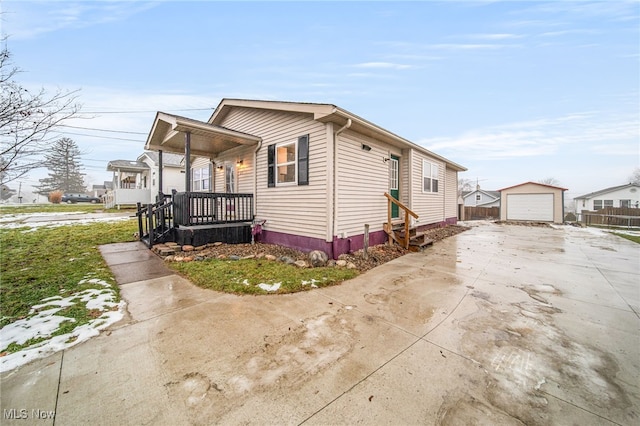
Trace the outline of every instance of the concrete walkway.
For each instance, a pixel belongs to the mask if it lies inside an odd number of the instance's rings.
[[[115,327],[92,340],[2,375],[2,424],[116,425],[133,424],[171,425],[192,424],[530,424],[631,425],[640,422],[640,245],[610,235],[571,227],[545,228],[484,224],[418,253],[407,255],[338,286],[285,296],[239,297],[200,289],[170,272],[139,243],[107,246],[101,248],[121,287],[121,295],[128,303],[129,316]],[[25,420],[9,420],[6,413],[24,414]],[[35,419],[55,412],[55,420]]]

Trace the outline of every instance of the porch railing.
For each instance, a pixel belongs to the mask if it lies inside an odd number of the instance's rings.
[[[206,225],[239,222],[252,222],[254,215],[253,194],[229,193],[176,192],[173,192],[173,208],[175,225],[180,226]]]
[[[405,248],[408,249],[410,242],[410,231],[409,233],[410,224],[409,215],[417,220],[418,215],[401,202],[389,194],[384,192],[384,196],[388,199],[388,217],[387,222],[385,225],[385,230],[389,237],[389,244],[391,245],[393,240],[395,240]],[[405,212],[404,217],[403,226],[404,230],[402,240],[401,242],[396,238],[392,223],[392,204],[395,204]]]
[[[173,203],[171,199],[162,197],[157,203],[143,205],[137,202],[137,211],[136,215],[138,219],[139,235],[140,240],[144,242],[151,248],[154,244],[164,242],[170,238],[172,230],[174,226]]]

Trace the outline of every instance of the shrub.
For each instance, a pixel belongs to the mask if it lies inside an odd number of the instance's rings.
[[[60,204],[63,195],[63,191],[57,190],[49,193],[48,198],[48,200],[52,203],[56,204]]]

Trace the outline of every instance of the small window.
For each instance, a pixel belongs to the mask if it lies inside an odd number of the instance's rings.
[[[594,210],[599,210],[603,208],[603,201],[601,200],[594,200],[593,204],[594,208]]]
[[[609,207],[613,207],[613,200],[604,200],[604,206],[605,208]]]
[[[236,171],[234,165],[228,162],[225,166],[225,193],[236,193]]]
[[[631,200],[627,200],[629,199],[625,200],[620,200],[620,207],[623,208],[629,208],[631,205]]]
[[[276,166],[277,184],[296,183],[296,141],[287,143],[276,145]]]
[[[208,191],[210,188],[210,179],[209,166],[201,168],[196,168],[192,169],[192,191]]]
[[[423,163],[423,192],[438,193],[438,184],[439,166],[424,160]]]
[[[389,178],[390,179],[389,186],[389,190],[399,190],[399,161],[395,158],[391,158],[389,164],[390,164],[389,173],[390,173]]]
[[[481,194],[476,194],[476,201],[481,201]]]

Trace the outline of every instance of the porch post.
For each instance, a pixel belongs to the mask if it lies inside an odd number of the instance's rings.
[[[185,136],[185,191],[190,193],[191,189],[191,182],[190,178],[191,176],[190,165],[191,167],[190,158],[190,153],[191,149],[190,145],[191,141],[191,133],[186,131]]]
[[[163,151],[159,149],[158,154],[158,189],[158,194],[162,199],[163,197]],[[159,200],[157,201],[161,201],[163,200]]]

